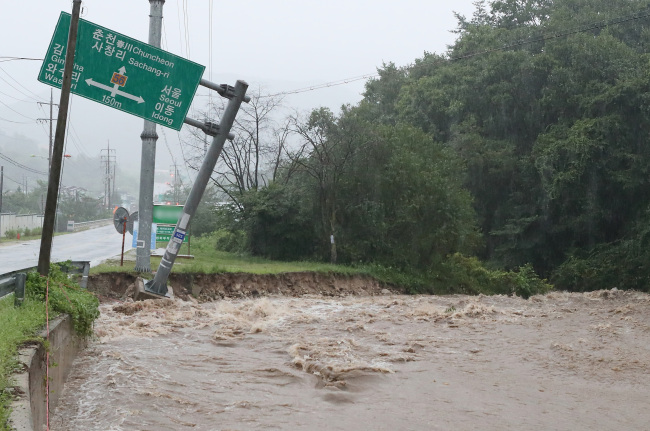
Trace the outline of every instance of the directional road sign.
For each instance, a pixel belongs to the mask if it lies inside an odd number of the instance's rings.
[[[166,242],[170,241],[174,232],[176,225],[165,225],[157,224],[156,235],[156,242]],[[176,237],[180,241],[187,243],[188,241],[188,236],[184,234],[181,234],[177,232]]]
[[[183,212],[184,205],[162,205],[154,204],[152,216],[153,222],[161,224],[169,224],[176,225]]]
[[[176,130],[180,130],[205,68],[203,66],[88,21],[81,19],[79,23],[77,42],[72,79],[72,93],[129,113]],[[67,41],[71,15],[62,11],[38,77],[39,81],[58,88],[62,86]]]

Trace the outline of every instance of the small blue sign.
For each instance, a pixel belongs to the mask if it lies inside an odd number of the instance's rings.
[[[174,232],[174,236],[173,240],[178,243],[182,243],[185,237],[185,232],[178,230]]]

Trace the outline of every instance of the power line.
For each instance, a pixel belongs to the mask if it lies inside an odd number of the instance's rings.
[[[178,21],[177,19],[178,25],[178,30],[180,45],[181,55],[183,55],[183,43],[181,25],[181,16],[179,0],[176,0],[177,11]]]
[[[0,158],[3,159],[8,162],[17,167],[25,170],[29,172],[41,175],[48,176],[48,172],[42,172],[24,165],[1,153],[0,154]]]
[[[8,179],[13,182],[19,185],[20,186],[24,185],[23,184],[23,183],[17,181],[6,175],[6,173],[2,176],[4,176],[4,178]]]
[[[0,117],[0,120],[16,124],[33,124],[33,122],[22,122],[9,120],[4,118]]]
[[[164,16],[161,24],[162,26],[162,34],[161,47],[164,49],[169,51],[167,37],[166,32],[166,28],[165,21]]]
[[[188,4],[187,0],[183,0],[183,5],[184,25],[185,37],[187,58],[189,59],[191,58],[190,49],[189,22],[189,15]]]
[[[27,100],[19,99],[15,97],[1,91],[0,90],[0,94],[4,95],[5,96],[20,102],[30,103],[34,103],[33,102],[32,100]]]
[[[212,81],[212,53],[213,31],[213,19],[212,21],[213,13],[213,0],[209,0],[209,11],[208,15],[209,25],[209,48],[208,53],[209,59],[208,63],[209,69],[209,80]],[[209,106],[213,105],[212,104],[212,91],[210,91],[209,94],[210,95],[209,100]]]
[[[36,121],[36,119],[34,119],[23,114],[15,110],[8,105],[1,101],[0,100],[0,104],[4,105],[5,107],[21,116],[33,121]]]
[[[43,59],[23,57],[4,56],[0,56],[0,62],[19,61],[19,60],[28,61],[43,61]]]
[[[0,71],[4,72],[5,74],[20,86],[26,90],[34,96],[35,96],[35,101],[38,101],[39,96],[34,93],[30,90],[21,84],[15,79],[7,72],[1,67],[0,66]],[[1,77],[0,77],[3,81],[7,82],[13,88],[30,98],[32,98],[32,96],[30,96],[17,89],[14,87]]]
[[[581,33],[605,28],[609,26],[638,20],[650,17],[650,11],[646,9],[633,14],[602,21],[585,24],[567,31],[551,33],[519,41],[499,47],[476,52],[454,57],[450,57],[446,61],[453,62],[491,53],[508,50],[526,45],[562,38]],[[295,94],[352,83],[356,81],[378,77],[380,73],[373,73],[310,86],[264,96],[260,96],[260,98],[267,98]],[[432,61],[423,61],[417,64],[412,63],[402,67],[405,69],[413,70],[441,63],[445,61],[440,59],[436,59]]]

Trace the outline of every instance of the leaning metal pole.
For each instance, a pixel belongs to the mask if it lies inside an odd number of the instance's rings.
[[[219,124],[219,131],[214,137],[211,145],[202,164],[184,207],[181,215],[158,268],[153,279],[145,284],[145,291],[163,296],[167,293],[167,280],[170,272],[184,239],[192,217],[193,217],[217,162],[241,104],[244,99],[248,85],[245,81],[238,80],[234,88],[234,96],[229,101]]]
[[[151,272],[150,261],[151,233],[153,218],[153,203],[156,145],[158,137],[155,123],[145,120],[143,131],[141,135],[142,144],[139,201],[139,212],[135,270],[139,272]],[[149,0],[150,4],[149,38],[148,43],[153,46],[160,48],[162,28],[162,11],[165,0]]]
[[[47,193],[42,232],[38,265],[38,272],[43,276],[48,276],[51,257],[51,252],[56,214],[57,200],[61,173],[61,169],[64,147],[64,143],[72,76],[76,46],[78,25],[81,5],[81,0],[74,0],[66,52],[63,79],[59,108],[58,120],[55,135],[54,146],[51,154]]]

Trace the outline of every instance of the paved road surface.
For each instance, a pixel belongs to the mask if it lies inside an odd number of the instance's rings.
[[[116,232],[114,226],[109,225],[103,227],[54,237],[51,260],[56,261],[74,260],[81,261],[90,261],[92,267],[111,257],[120,255],[122,243],[122,236]],[[37,266],[40,250],[40,240],[31,240],[7,245],[0,244],[0,274],[25,268]],[[125,252],[131,248],[132,237],[127,231],[125,241]]]

